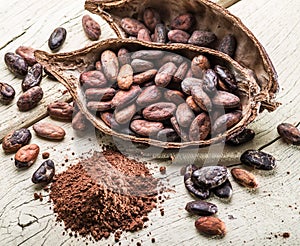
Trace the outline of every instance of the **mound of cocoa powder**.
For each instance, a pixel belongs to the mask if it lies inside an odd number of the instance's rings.
[[[136,231],[144,228],[144,222],[148,220],[147,214],[157,205],[157,190],[158,180],[153,177],[144,163],[129,159],[120,153],[112,150],[106,150],[102,152],[94,152],[91,157],[83,159],[77,164],[71,166],[64,172],[55,176],[51,188],[50,197],[54,204],[53,208],[55,213],[57,213],[57,221],[63,221],[65,225],[65,229],[70,229],[76,233],[83,236],[92,235],[96,241],[104,237],[109,237],[110,233],[114,233],[116,242],[123,231]]]

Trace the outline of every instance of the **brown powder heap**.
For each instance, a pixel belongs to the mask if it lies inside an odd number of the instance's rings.
[[[147,168],[144,163],[131,160],[119,153],[111,150],[107,150],[102,153],[96,152],[89,158],[81,160],[79,163],[70,167],[64,172],[55,176],[54,181],[51,187],[50,197],[54,204],[54,212],[57,212],[57,221],[63,221],[66,229],[70,229],[83,236],[92,235],[97,240],[109,237],[110,233],[115,233],[115,239],[118,241],[122,231],[135,231],[143,228],[144,222],[148,220],[147,214],[156,206],[157,185],[158,181],[154,179]]]

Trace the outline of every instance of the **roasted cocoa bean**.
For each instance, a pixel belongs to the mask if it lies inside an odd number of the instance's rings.
[[[138,86],[131,86],[129,90],[125,91],[123,90],[119,90],[113,98],[112,101],[112,107],[115,108],[119,108],[124,107],[134,101],[139,95],[142,91],[140,87]]]
[[[226,141],[226,145],[227,144],[235,146],[240,145],[247,142],[251,141],[255,136],[255,134],[254,130],[245,128],[243,131],[236,135],[231,137]]]
[[[236,39],[232,34],[229,34],[225,36],[224,37],[220,42],[219,47],[218,45],[218,50],[232,57],[234,56],[237,44]]]
[[[276,167],[276,163],[275,158],[271,155],[262,151],[256,150],[247,150],[241,155],[240,159],[242,163],[255,168],[265,170],[271,170],[275,168]]]
[[[184,101],[184,97],[183,93],[177,90],[165,90],[164,93],[164,98],[168,101],[172,102],[177,105],[183,103]]]
[[[112,102],[110,101],[91,101],[87,102],[87,108],[92,111],[98,111],[100,112],[110,110],[112,107]]]
[[[174,103],[166,102],[159,102],[157,103],[156,103],[146,107],[143,111],[143,115],[145,119],[153,121],[162,121],[170,118],[175,114],[176,106]]]
[[[136,112],[137,111],[136,106],[134,103],[130,105],[128,105],[124,108],[118,109],[120,108],[116,108],[114,112],[114,117],[117,123],[121,124],[125,124],[129,122],[132,118]]]
[[[133,83],[140,85],[141,84],[149,81],[153,79],[156,75],[158,71],[155,69],[151,69],[149,70],[148,70],[144,72],[137,74],[133,76]]]
[[[202,86],[202,80],[195,78],[186,78],[182,81],[181,86],[181,88],[184,93],[188,95],[192,94],[191,93],[192,88],[195,86]]]
[[[70,121],[72,120],[72,117],[74,109],[70,104],[66,102],[62,102],[58,101],[59,102],[50,103],[47,107],[47,111],[50,117],[54,119]]]
[[[170,41],[174,43],[187,43],[190,37],[190,34],[184,31],[180,30],[170,30],[167,35],[168,35],[169,42]]]
[[[205,217],[200,217],[196,220],[195,225],[196,229],[201,233],[212,236],[225,236],[226,232],[226,227],[224,222],[218,218],[211,216],[203,216]]]
[[[137,36],[137,40],[146,41],[146,42],[150,42],[152,41],[149,30],[144,29],[140,29]]]
[[[154,33],[152,40],[153,42],[160,43],[166,43],[167,39],[167,31],[165,26],[163,25],[165,24],[157,24],[155,28]]]
[[[177,70],[177,66],[173,63],[171,62],[169,62],[165,64],[159,69],[157,74],[156,75],[154,80],[156,85],[160,87],[166,87],[171,81],[174,75]]]
[[[206,31],[201,31],[195,30],[197,31],[194,31],[188,41],[189,44],[192,44],[200,46],[209,47],[210,47],[212,43],[216,41],[217,39],[216,35],[212,32]]]
[[[118,74],[119,70],[119,63],[118,58],[114,52],[110,50],[105,50],[101,55],[101,61],[103,72],[108,81],[115,82],[117,79]]]
[[[143,15],[143,20],[148,29],[152,32],[153,32],[157,24],[161,23],[161,19],[159,13],[153,8],[148,7],[148,8],[145,9]]]
[[[37,106],[39,102],[43,97],[43,92],[42,88],[38,86],[34,86],[22,94],[19,98],[17,102],[17,105],[20,111],[27,111]]]
[[[278,133],[283,139],[285,141],[288,143],[296,145],[300,145],[300,132],[298,128],[291,124],[287,123],[282,123],[278,125],[277,128]]]
[[[143,24],[139,21],[135,19],[126,17],[121,20],[121,26],[127,34],[131,35],[136,37],[137,36],[140,29],[147,29],[144,24]]]
[[[32,136],[30,131],[26,128],[22,128],[11,132],[4,137],[2,143],[2,147],[5,153],[13,153],[15,152],[23,146],[27,145],[29,142]]]
[[[231,168],[231,173],[236,182],[237,182],[243,186],[247,187],[248,188],[256,188],[258,187],[258,183],[254,175],[251,173],[243,169],[239,168],[233,168],[232,170]]]
[[[173,81],[174,83],[178,83],[182,82],[185,77],[188,70],[189,70],[189,66],[188,62],[184,61],[186,62],[181,63],[178,68],[173,77]]]
[[[180,138],[174,129],[170,128],[166,128],[161,130],[157,133],[157,135],[156,139],[160,141],[167,142],[176,142],[180,140]]]
[[[174,65],[175,63],[177,67],[178,66],[184,62],[185,60],[186,59],[182,56],[177,54],[170,53],[166,53],[168,54],[165,54],[159,62],[161,63],[158,65],[162,66],[167,63],[170,62],[174,63]]]
[[[231,93],[224,91],[216,91],[216,92],[213,98],[211,99],[214,106],[224,108],[226,109],[235,108],[239,107],[240,103],[240,98],[237,96]]]
[[[197,78],[203,78],[204,74],[204,71],[210,68],[210,63],[206,57],[202,55],[198,55],[200,56],[197,56],[192,59],[191,66],[192,74]]]
[[[133,61],[132,59],[131,65],[135,73],[138,73],[147,71],[154,68],[154,66],[153,62],[145,60],[139,59],[134,59]]]
[[[195,114],[194,113],[186,103],[182,103],[177,107],[176,112],[176,118],[179,125],[183,127],[189,127],[194,119],[195,118]]]
[[[158,102],[161,98],[162,97],[162,93],[160,89],[157,86],[153,85],[152,86],[146,87],[137,98],[136,101],[136,102],[138,105],[143,107],[151,104],[154,103]]]
[[[189,135],[190,142],[191,141],[198,141],[205,140],[209,134],[211,130],[211,125],[209,117],[206,113],[200,113],[192,122],[190,126]]]
[[[113,129],[120,129],[120,128],[119,124],[116,121],[114,117],[114,114],[110,112],[101,112],[100,117],[106,125]]]
[[[20,56],[11,52],[7,52],[4,57],[5,63],[10,72],[14,74],[15,76],[19,77],[23,77],[27,74],[28,70],[28,65],[24,59]]]
[[[35,63],[29,70],[27,74],[23,80],[22,83],[22,89],[24,92],[33,87],[39,85],[42,79],[43,71],[43,67],[39,63]]]
[[[59,50],[65,41],[67,34],[67,33],[66,29],[62,27],[58,27],[53,31],[48,40],[48,45],[50,49],[54,52],[60,51]]]
[[[122,49],[119,49],[117,56],[118,57],[119,65],[120,66],[122,66],[126,64],[130,64],[131,62],[131,56],[128,50],[124,48],[120,48]]]
[[[101,34],[101,29],[99,24],[92,18],[88,15],[84,15],[82,18],[82,23],[83,29],[85,33],[90,40],[94,41],[98,40]]]
[[[158,132],[164,128],[163,124],[160,122],[149,121],[143,120],[135,120],[131,122],[130,127],[134,132],[142,136],[150,137],[152,136],[156,136]]]
[[[76,113],[72,119],[72,127],[74,130],[83,131],[86,129],[87,125],[87,120],[85,116],[80,112],[80,111]]]
[[[80,80],[80,84],[85,88],[96,87],[103,87],[107,86],[107,80],[102,72],[97,70],[93,70],[95,71],[89,71],[81,73],[79,80]]]
[[[36,184],[41,183],[49,183],[53,178],[55,174],[55,166],[53,161],[49,159],[49,160],[44,161],[40,166],[33,174],[32,179],[31,177],[32,182]]]
[[[196,21],[195,17],[191,14],[187,13],[178,16],[171,21],[170,25],[172,29],[177,29],[185,31],[189,31],[195,23]]]
[[[216,91],[217,86],[218,82],[218,78],[214,70],[210,69],[207,69],[204,73],[203,84],[202,86],[204,91],[210,94],[214,94]]]
[[[229,129],[240,121],[242,117],[242,113],[239,111],[235,111],[222,115],[216,119],[213,125],[212,130],[212,134],[217,134],[222,133]]]
[[[34,55],[35,49],[31,47],[23,46],[21,46],[17,48],[16,53],[17,54],[23,58],[29,66],[33,66],[37,62]]]
[[[232,186],[229,180],[227,179],[225,182],[218,186],[210,190],[215,194],[213,195],[215,195],[220,198],[229,199],[231,198],[233,193]]]
[[[130,64],[124,64],[120,69],[119,73],[117,77],[117,80],[118,86],[120,89],[127,90],[129,89],[133,82],[133,70]]]
[[[201,86],[194,86],[193,88],[192,86],[191,93],[192,97],[196,104],[203,110],[207,112],[210,112],[212,109],[212,103],[210,98],[204,91]]]
[[[202,111],[200,107],[196,104],[192,97],[193,96],[190,96],[186,98],[186,102],[191,109],[196,113],[200,113]]]
[[[156,60],[160,59],[164,56],[164,52],[159,50],[138,50],[140,51],[133,52],[131,56],[132,59],[136,59],[149,60]]]
[[[237,83],[233,74],[226,68],[219,65],[216,65],[214,68],[215,71],[219,77],[228,89],[228,90],[233,91],[235,91],[237,88]]]
[[[181,139],[186,142],[190,140],[189,139],[188,135],[187,130],[181,127],[180,126],[177,121],[176,117],[175,116],[171,118],[170,121],[174,129]]]
[[[104,101],[111,100],[114,96],[116,94],[116,90],[112,88],[89,88],[85,91],[85,95],[88,100],[95,100]]]
[[[218,209],[216,205],[212,203],[203,201],[202,200],[198,200],[196,201],[192,201],[187,203],[185,209],[189,213],[203,216],[212,215],[217,213]]]
[[[19,168],[28,167],[30,167],[36,160],[38,156],[39,152],[40,149],[38,145],[34,144],[30,144],[22,147],[16,152],[15,157],[15,166]]]
[[[10,85],[6,83],[1,83],[0,81],[0,102],[4,104],[8,104],[9,103],[13,100],[15,96],[15,92],[14,88]]]
[[[209,189],[214,188],[220,185],[225,182],[228,178],[229,174],[227,168],[224,166],[206,166],[196,170],[192,173],[192,177],[191,177],[193,182],[200,187],[206,188]]]
[[[66,133],[65,133],[64,129],[58,126],[51,123],[43,122],[38,122],[33,125],[33,129],[38,136],[48,139],[53,140],[62,140],[65,136]]]

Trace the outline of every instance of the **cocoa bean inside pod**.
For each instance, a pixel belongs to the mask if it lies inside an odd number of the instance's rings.
[[[157,44],[128,39],[109,39],[80,50],[71,53],[51,54],[41,51],[36,51],[35,55],[38,62],[53,74],[67,87],[84,116],[97,128],[107,134],[135,142],[149,144],[166,148],[179,148],[193,145],[203,147],[219,142],[238,132],[255,119],[260,109],[260,102],[256,100],[255,95],[260,92],[258,81],[253,73],[240,65],[227,55],[212,49],[184,44],[172,45]],[[208,91],[209,85],[216,85],[213,78],[208,86],[205,78],[196,78],[187,71],[195,57],[207,60],[212,68],[218,65],[224,67],[234,75],[238,89],[232,95],[240,99],[239,105],[234,108],[230,101],[230,107],[216,117],[220,118],[225,114],[239,112],[237,116],[221,118],[217,123],[211,122],[212,116],[223,104],[218,105],[213,103],[213,97],[222,89],[214,88],[208,94],[204,88]],[[130,70],[130,88],[118,86],[118,77],[127,81],[127,76],[122,76],[124,66],[133,68],[133,76]],[[181,77],[183,81],[173,81],[174,75],[183,62],[182,74],[187,73],[190,78],[186,78],[186,74]],[[111,118],[118,125],[128,124],[131,131],[121,131],[122,127],[112,127]],[[182,85],[189,79],[196,80],[196,83],[190,83],[186,91]],[[120,63],[120,54],[125,54],[126,59]],[[211,128],[219,133],[215,136],[211,134]],[[95,66],[101,61],[100,70]],[[223,125],[227,126],[224,131],[220,131]],[[208,67],[204,67],[204,74],[208,71]],[[92,66],[94,70],[90,70]]]

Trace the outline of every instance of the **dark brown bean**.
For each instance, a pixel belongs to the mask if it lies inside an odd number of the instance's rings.
[[[154,103],[158,102],[162,96],[162,92],[161,91],[157,86],[153,85],[152,86],[146,87],[137,98],[136,101],[136,102],[138,105],[143,107],[151,104]]]
[[[107,86],[107,80],[102,72],[97,70],[93,70],[95,71],[89,71],[81,73],[80,77],[79,79],[81,84],[84,88],[97,87],[103,87]]]
[[[110,50],[105,50],[101,55],[101,61],[103,72],[108,81],[115,82],[117,79],[118,74],[119,70],[119,63],[118,58],[114,52]]]
[[[142,136],[150,137],[152,136],[156,136],[158,132],[164,128],[163,124],[160,122],[149,121],[143,120],[133,120],[130,125],[130,128],[136,133]]]
[[[1,83],[0,81],[0,102],[4,104],[8,104],[9,103],[13,100],[15,96],[15,92],[14,88],[10,85],[6,83]]]
[[[203,84],[202,86],[204,91],[210,94],[214,94],[216,91],[217,86],[218,82],[218,78],[214,70],[210,69],[207,69],[204,73]]]
[[[246,128],[243,131],[236,135],[231,137],[226,141],[226,145],[227,144],[235,146],[240,145],[247,142],[251,141],[255,136],[255,134],[254,130]]]
[[[230,91],[235,91],[237,88],[237,83],[233,74],[226,68],[219,65],[216,65],[214,68],[215,71],[219,77],[225,85]]]
[[[183,103],[184,101],[184,97],[183,93],[177,90],[168,90],[168,89],[164,91],[164,98],[168,101],[172,102],[177,105]]]
[[[256,150],[247,150],[241,155],[240,159],[242,163],[255,168],[265,170],[271,170],[275,168],[276,167],[276,163],[275,158],[271,155],[262,151]]]
[[[135,19],[126,17],[121,20],[121,26],[127,34],[131,35],[136,37],[137,36],[140,29],[147,29],[144,24],[143,24],[139,21]]]
[[[300,132],[298,128],[291,124],[287,123],[282,123],[277,126],[277,128],[278,134],[288,143],[290,143],[296,145],[300,145]]]
[[[22,94],[19,98],[17,102],[17,105],[20,111],[27,111],[35,107],[36,107],[43,97],[43,92],[42,88],[38,86],[34,86]]]
[[[144,72],[154,68],[154,66],[153,62],[145,60],[139,59],[134,59],[133,61],[132,59],[131,65],[135,73]]]
[[[174,129],[170,128],[166,128],[161,130],[157,133],[157,140],[165,142],[177,142],[181,139],[180,138]]]
[[[119,65],[120,66],[122,66],[126,64],[130,64],[131,62],[131,56],[128,50],[124,48],[120,48],[122,49],[119,49],[117,56],[118,57]]]
[[[19,77],[23,77],[27,74],[28,70],[28,65],[24,59],[22,57],[11,52],[7,52],[4,57],[5,63],[10,72],[14,74],[15,76]]]
[[[148,70],[144,72],[137,74],[133,76],[133,83],[138,84],[138,85],[149,81],[153,79],[156,75],[158,71],[155,69],[151,69],[149,70]]]
[[[188,41],[189,44],[192,44],[200,46],[209,47],[213,42],[217,40],[217,39],[216,35],[212,32],[206,31],[201,31],[195,30],[197,31],[194,31]]]
[[[66,38],[67,34],[67,33],[66,29],[62,27],[58,27],[53,31],[48,40],[48,45],[50,49],[54,52],[60,51],[59,50],[63,44]]]
[[[186,13],[188,14],[183,14],[178,16],[173,20],[172,20],[170,25],[172,29],[179,29],[185,31],[189,31],[191,28],[195,23],[195,18],[192,14]]]
[[[211,125],[209,117],[206,113],[200,113],[192,122],[190,126],[189,135],[190,142],[191,141],[198,141],[205,140],[209,134],[211,130]]]
[[[187,203],[185,209],[189,213],[203,216],[212,215],[217,213],[218,209],[216,205],[212,203],[207,202],[200,200],[196,200],[198,201],[192,201]]]
[[[125,124],[129,122],[132,118],[136,112],[137,111],[136,106],[134,103],[130,105],[128,105],[124,108],[118,109],[120,108],[116,108],[114,112],[114,117],[117,123],[121,124]]]
[[[231,198],[233,193],[232,186],[229,180],[227,179],[224,183],[210,190],[215,194],[213,195],[215,195],[220,198],[230,199]]]
[[[101,34],[101,29],[99,24],[92,18],[88,15],[84,15],[82,18],[82,23],[83,29],[85,33],[90,40],[94,41],[98,40]]]
[[[99,112],[110,110],[112,107],[112,102],[110,101],[91,101],[87,102],[87,108],[92,111],[101,111]]]
[[[50,117],[54,119],[71,121],[74,109],[70,104],[66,102],[62,102],[58,101],[59,102],[50,103],[47,107],[47,111]]]
[[[11,132],[4,137],[2,143],[2,147],[5,153],[13,153],[15,152],[23,146],[27,145],[29,143],[32,136],[30,132],[31,131],[26,128],[22,128]]]
[[[44,161],[40,166],[33,174],[32,179],[31,177],[32,182],[36,184],[41,183],[49,183],[53,178],[55,174],[55,166],[53,161],[49,159],[49,160]]]
[[[156,103],[146,107],[143,111],[143,115],[145,119],[153,121],[163,121],[170,118],[175,114],[176,106],[174,103],[166,102],[159,102],[157,103]]]
[[[224,108],[226,109],[231,108],[235,108],[239,107],[240,103],[240,98],[237,96],[231,93],[224,91],[216,91],[216,92],[213,98],[211,99],[214,106]]]
[[[159,69],[157,74],[156,75],[154,80],[156,85],[160,87],[166,87],[171,81],[173,77],[177,70],[177,66],[173,63],[171,62],[169,62],[165,64]]]
[[[154,33],[152,40],[153,42],[160,43],[166,43],[167,39],[167,31],[165,26],[163,25],[165,24],[157,24],[155,28]]]
[[[28,167],[30,167],[36,160],[38,156],[39,152],[40,149],[38,145],[34,144],[30,144],[22,147],[16,152],[15,157],[15,166],[19,168]]]
[[[85,91],[85,95],[88,100],[95,100],[104,101],[111,100],[114,96],[116,94],[116,90],[112,88],[89,88]]]
[[[199,169],[195,170],[192,174],[192,180],[197,186],[205,188],[210,189],[217,187],[222,184],[227,180],[229,175],[226,166],[204,166]]]
[[[179,125],[183,127],[189,127],[194,119],[195,118],[195,114],[194,113],[186,103],[182,103],[177,107],[176,112],[176,118]]]
[[[203,90],[201,86],[194,86],[193,88],[192,86],[191,93],[192,97],[196,104],[203,110],[207,112],[210,112],[212,109],[212,103],[210,98]]]
[[[149,7],[145,9],[143,15],[143,20],[148,29],[152,32],[153,32],[157,24],[161,23],[161,19],[159,14],[157,10]]]
[[[214,123],[212,128],[212,132],[213,134],[217,134],[222,133],[229,129],[240,121],[242,117],[242,113],[239,111],[235,111],[222,115],[216,119]]]
[[[38,136],[48,139],[53,140],[62,140],[65,136],[66,133],[65,133],[64,129],[58,126],[51,123],[43,122],[38,122],[33,125],[33,129]]]
[[[42,79],[43,67],[39,63],[35,63],[29,70],[27,74],[23,80],[22,83],[22,89],[24,92],[33,87],[39,85]]]
[[[168,33],[168,38],[171,42],[176,43],[187,43],[190,37],[190,34],[184,31],[180,30],[170,30]]]
[[[219,47],[218,45],[218,50],[232,57],[234,56],[237,44],[236,39],[232,34],[229,34],[225,36],[224,37],[220,42]]]
[[[127,106],[129,104],[135,100],[139,95],[142,91],[140,87],[138,86],[131,86],[131,88],[130,89],[126,91],[122,90],[119,90],[113,98],[112,101],[112,107],[114,108],[119,107],[119,108]]]
[[[35,49],[31,47],[23,46],[21,46],[17,48],[16,53],[17,54],[21,56],[26,62],[29,66],[33,66],[37,62],[34,55]]]

